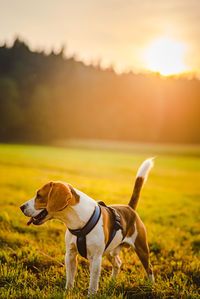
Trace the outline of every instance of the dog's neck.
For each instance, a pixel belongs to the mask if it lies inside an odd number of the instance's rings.
[[[59,219],[60,220],[65,223],[66,226],[71,229],[79,229],[83,227],[88,221],[92,215],[97,204],[94,200],[82,192],[74,188],[76,192],[80,197],[79,203],[74,206],[69,205],[67,208],[57,214],[55,218]]]

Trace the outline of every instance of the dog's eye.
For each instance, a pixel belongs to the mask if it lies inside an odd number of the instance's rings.
[[[41,195],[37,193],[37,198],[41,198]]]

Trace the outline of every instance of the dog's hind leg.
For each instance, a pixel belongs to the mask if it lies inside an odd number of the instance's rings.
[[[116,278],[118,274],[121,266],[121,261],[118,255],[120,251],[120,246],[119,246],[107,255],[108,260],[111,262],[112,266],[112,272],[111,277]]]
[[[154,282],[154,278],[152,265],[151,265],[149,257],[149,253],[147,248],[141,248],[141,247],[136,249],[136,252],[143,265],[148,277],[150,281]]]
[[[150,281],[154,282],[154,278],[152,264],[151,266],[149,254],[149,249],[147,241],[147,237],[145,228],[142,224],[139,229],[139,233],[135,241],[135,250],[138,256],[141,261],[144,268]]]

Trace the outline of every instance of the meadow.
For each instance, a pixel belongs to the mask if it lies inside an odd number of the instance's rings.
[[[72,143],[64,147],[54,146],[9,145],[0,144],[0,298],[85,298],[89,283],[89,269],[87,261],[79,256],[74,290],[67,295],[65,291],[65,268],[64,264],[65,246],[64,237],[66,228],[61,222],[54,220],[38,227],[25,225],[28,220],[19,209],[20,205],[34,196],[36,189],[50,180],[60,180],[68,182],[97,200],[101,200],[108,204],[127,204],[130,198],[137,170],[143,160],[156,154],[155,164],[143,189],[137,210],[147,229],[152,262],[156,281],[154,285],[150,284],[146,279],[144,271],[138,258],[132,249],[123,249],[120,254],[122,266],[117,280],[110,280],[111,266],[107,260],[103,259],[102,269],[97,298],[200,298],[200,147],[180,147],[152,145],[124,145],[115,143],[108,145]]]

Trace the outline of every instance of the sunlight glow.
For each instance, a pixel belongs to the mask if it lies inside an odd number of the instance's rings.
[[[156,40],[147,48],[145,52],[146,64],[146,68],[152,71],[157,72],[165,76],[181,74],[187,71],[187,68],[184,62],[186,47],[185,44],[179,42],[171,39],[165,38],[161,38]]]

